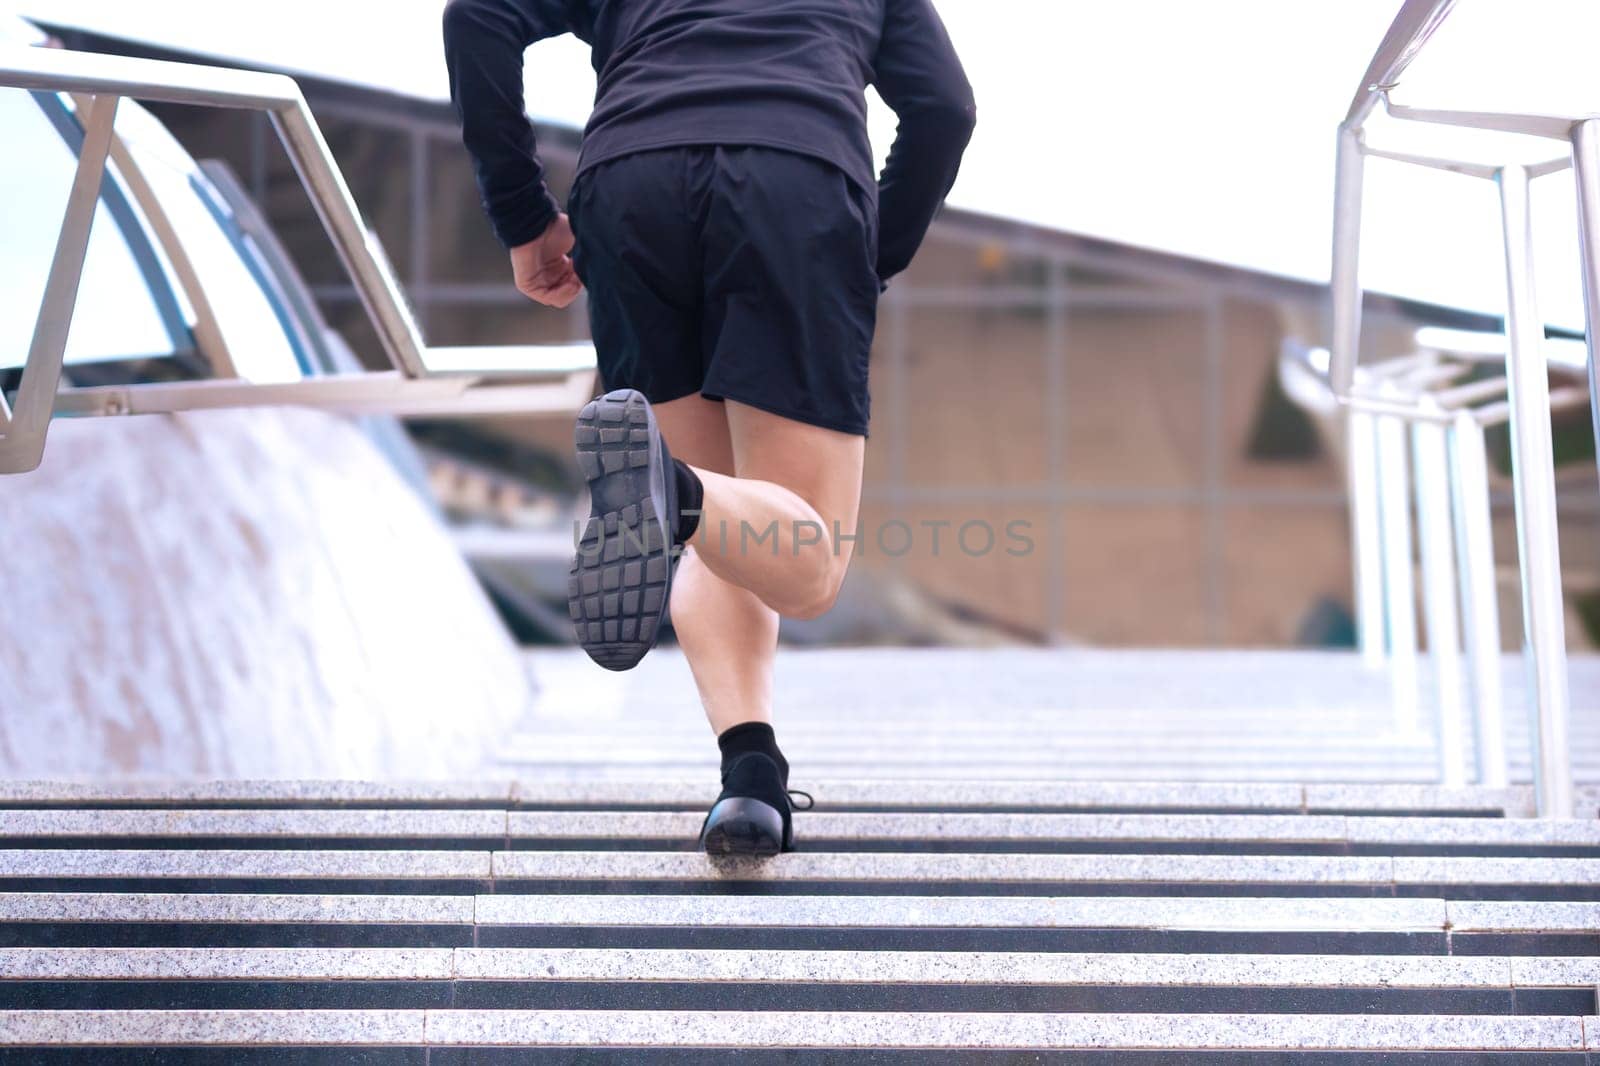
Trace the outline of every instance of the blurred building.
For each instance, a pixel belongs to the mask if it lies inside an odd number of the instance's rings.
[[[1324,287],[948,209],[913,266],[885,295],[873,360],[873,415],[858,566],[850,582],[988,632],[1019,639],[1167,646],[1337,644],[1351,639],[1349,534],[1339,441],[1283,395],[1275,370],[1283,341],[1322,337]],[[430,344],[536,343],[587,335],[583,303],[561,312],[534,306],[511,288],[505,256],[484,222],[453,115],[445,104],[305,77],[302,85],[365,216],[388,250]],[[355,295],[264,118],[174,107],[153,108],[195,156],[225,160],[267,215],[314,291],[328,320],[373,367],[380,359]],[[509,418],[417,427],[421,440],[468,441],[486,468],[475,492],[504,500],[503,474],[531,480],[558,498],[579,483],[567,459],[567,424]],[[1600,524],[1587,413],[1557,430],[1579,453],[1561,482],[1571,642],[1592,647],[1600,624]],[[1366,360],[1406,353],[1419,325],[1498,329],[1498,319],[1369,295]],[[1499,481],[1497,529],[1507,646],[1521,640],[1507,478]],[[543,127],[540,140],[556,194],[563,197],[576,157],[578,130]],[[68,46],[182,59],[162,51],[63,29]],[[512,494],[506,509],[550,514]],[[442,489],[463,483],[458,470],[434,478]],[[875,639],[870,621],[844,639]]]

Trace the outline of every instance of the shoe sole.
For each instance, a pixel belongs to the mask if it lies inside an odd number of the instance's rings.
[[[784,850],[792,850],[792,839],[785,842],[782,814],[767,802],[747,797],[730,797],[717,802],[708,814],[707,823],[701,834],[701,846],[706,853],[716,856],[773,856]]]
[[[655,644],[667,610],[672,572],[671,539],[663,523],[672,510],[670,475],[654,416],[643,395],[633,390],[616,390],[586,405],[577,417],[574,438],[577,460],[590,490],[591,510],[569,573],[568,602],[576,639],[593,661],[610,670],[632,669]]]

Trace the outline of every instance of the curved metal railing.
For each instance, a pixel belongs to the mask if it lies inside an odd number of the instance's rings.
[[[1544,346],[1544,323],[1538,312],[1530,241],[1529,182],[1572,166],[1576,178],[1588,328],[1589,393],[1600,447],[1600,360],[1596,356],[1596,315],[1600,315],[1600,115],[1528,115],[1419,108],[1392,103],[1389,93],[1452,8],[1454,0],[1406,0],[1374,56],[1338,130],[1332,275],[1332,330],[1328,377],[1331,391],[1348,410],[1352,436],[1362,436],[1365,419],[1398,417],[1420,428],[1428,421],[1416,404],[1404,398],[1397,404],[1391,384],[1374,378],[1359,365],[1362,293],[1358,277],[1362,190],[1367,157],[1378,157],[1492,181],[1498,186],[1504,242],[1507,303],[1506,397],[1494,408],[1510,425],[1524,623],[1535,717],[1534,741],[1536,790],[1541,814],[1570,817],[1574,804],[1568,753],[1568,690],[1550,413],[1552,404]],[[1381,101],[1390,117],[1406,121],[1509,132],[1564,141],[1569,153],[1535,165],[1448,159],[1372,149],[1365,144],[1362,126]],[[1368,532],[1353,524],[1359,600],[1383,569]],[[1352,516],[1359,512],[1358,494],[1372,490],[1352,472]]]

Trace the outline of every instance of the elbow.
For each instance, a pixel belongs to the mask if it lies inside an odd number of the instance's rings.
[[[942,98],[924,107],[918,115],[917,123],[929,137],[964,149],[974,132],[976,125],[976,105],[970,93]]]
[[[937,109],[946,128],[964,145],[970,138],[976,127],[976,102],[972,87],[965,77],[955,79],[957,84],[951,86],[938,102]]]
[[[947,121],[952,134],[964,145],[969,141],[976,127],[977,117],[975,100],[969,89],[962,97],[952,100],[947,108]]]
[[[447,50],[454,44],[468,42],[476,32],[492,25],[494,13],[491,4],[485,0],[447,0],[442,15],[442,28]]]

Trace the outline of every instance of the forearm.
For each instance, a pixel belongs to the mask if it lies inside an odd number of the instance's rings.
[[[936,214],[955,181],[960,162],[974,127],[975,117],[971,106],[954,105],[903,116],[879,184],[879,239],[878,274],[883,282],[907,268],[924,238]]]
[[[524,111],[522,54],[532,35],[524,12],[509,0],[452,0],[444,14],[444,42],[452,101],[462,125],[464,143],[471,155],[484,210],[498,239],[509,248],[523,244],[541,235],[560,211],[546,185],[532,130]]]

